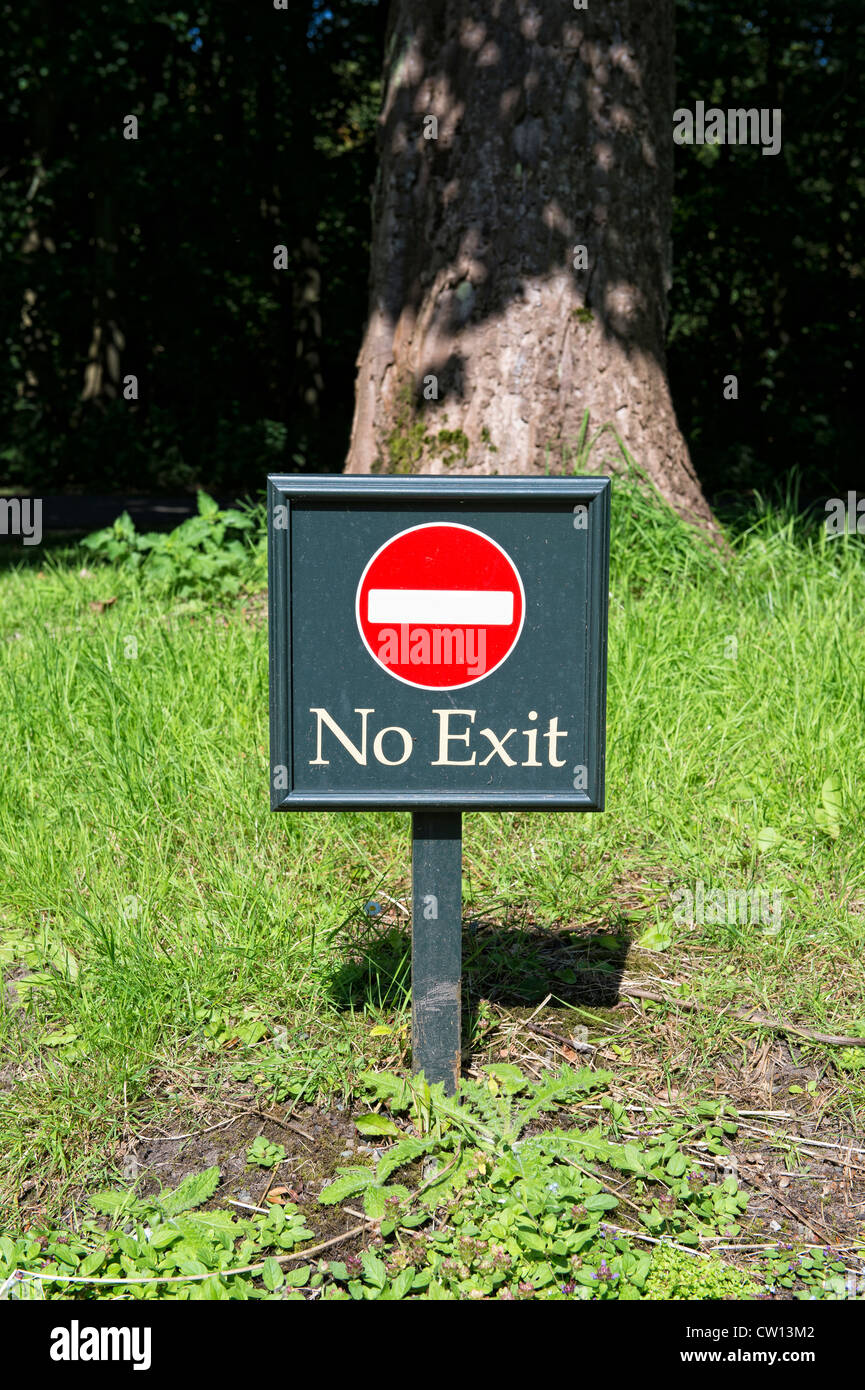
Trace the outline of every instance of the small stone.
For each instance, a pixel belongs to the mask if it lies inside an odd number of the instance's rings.
[[[121,1171],[124,1181],[133,1182],[137,1179],[140,1168],[140,1164],[138,1159],[134,1152],[130,1152],[124,1158]]]

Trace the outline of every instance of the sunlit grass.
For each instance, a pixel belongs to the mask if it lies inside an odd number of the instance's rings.
[[[9,984],[0,1014],[0,1196],[29,1168],[75,1175],[110,1162],[111,1142],[133,1113],[145,1115],[162,1068],[201,1056],[206,1022],[288,1028],[312,1093],[345,1089],[368,1053],[371,1022],[406,1010],[409,982],[403,937],[381,945],[382,930],[362,909],[377,893],[404,902],[409,891],[409,819],[398,814],[270,814],[268,806],[266,627],[243,612],[165,602],[135,579],[68,551],[0,573],[0,695],[4,740],[0,822],[0,951]],[[689,984],[710,1011],[678,1020],[699,1055],[733,1046],[719,1006],[730,1000],[823,1030],[851,1032],[864,1024],[862,958],[865,945],[865,664],[862,657],[865,544],[860,537],[832,539],[771,508],[735,532],[725,553],[624,481],[614,485],[609,660],[607,810],[603,815],[478,814],[465,817],[465,915],[508,922],[624,924],[636,940],[651,926],[672,964],[701,948]],[[782,923],[676,922],[671,894],[700,880],[709,889],[782,891]],[[836,810],[827,820],[822,788],[837,778]],[[370,957],[346,963],[348,937]]]

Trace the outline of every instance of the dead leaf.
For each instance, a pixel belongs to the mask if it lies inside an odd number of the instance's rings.
[[[300,1191],[290,1186],[277,1186],[270,1189],[266,1195],[264,1200],[270,1203],[280,1205],[285,1205],[286,1201],[295,1201],[299,1200],[301,1195]]]

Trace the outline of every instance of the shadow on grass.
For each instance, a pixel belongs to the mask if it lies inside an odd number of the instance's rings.
[[[504,922],[483,917],[463,922],[463,1039],[472,1038],[482,1000],[506,1008],[532,1010],[552,995],[551,1004],[592,1010],[613,1008],[619,1001],[619,991],[631,943],[630,932],[618,918],[605,928],[596,924],[549,928],[534,922]],[[411,932],[407,923],[363,919],[347,922],[336,944],[342,946],[343,962],[334,970],[330,986],[331,999],[337,1008],[354,1009],[371,1008],[385,1012],[406,1007],[410,1002],[411,972]]]
[[[38,570],[43,569],[49,560],[64,566],[72,566],[77,561],[81,566],[83,553],[78,547],[77,542],[70,540],[69,536],[56,533],[44,534],[39,545],[24,545],[18,537],[9,537],[0,535],[0,574],[20,568]]]

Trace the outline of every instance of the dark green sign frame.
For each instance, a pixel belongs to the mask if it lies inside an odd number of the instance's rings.
[[[604,805],[605,724],[610,482],[605,478],[364,477],[275,475],[268,478],[271,804],[273,810],[421,809],[456,810],[505,809],[601,811]],[[449,521],[482,531],[514,559],[525,589],[525,624],[513,655],[474,686],[441,694],[406,686],[378,666],[364,645],[356,623],[353,598],[365,563],[391,535],[415,526]],[[308,755],[312,711],[333,700],[343,730],[362,708],[381,709],[383,722],[416,729],[434,705],[464,706],[474,699],[493,728],[522,727],[528,704],[561,711],[571,731],[567,768],[549,750],[549,767],[528,760],[513,767],[500,755],[480,773],[479,768],[437,767],[421,756],[401,766],[364,766],[362,778],[345,758],[321,768]]]

